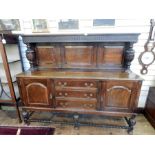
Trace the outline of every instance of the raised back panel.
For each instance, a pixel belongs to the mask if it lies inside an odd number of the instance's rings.
[[[108,45],[93,44],[84,44],[80,43],[76,44],[61,44],[57,43],[55,47],[55,45],[51,45],[45,46],[38,44],[36,49],[37,62],[38,66],[44,67],[59,68],[97,68],[105,69],[108,68],[120,68],[121,70],[123,63],[123,59],[124,46]]]
[[[114,65],[112,66],[121,66],[123,61],[123,47],[119,46],[111,47],[113,46],[107,46],[103,47],[99,47],[98,49],[97,62],[97,63],[99,67],[108,66],[108,65],[110,66]]]
[[[96,55],[94,51],[94,50],[93,46],[65,46],[64,49],[64,67],[75,67],[80,68],[78,67],[82,68],[89,67],[94,67],[95,63],[95,59],[94,58]]]
[[[61,58],[60,52],[60,48],[52,46],[38,46],[37,49],[38,65],[41,66],[43,66],[48,67],[46,66],[53,67],[60,67],[61,63],[60,56]]]

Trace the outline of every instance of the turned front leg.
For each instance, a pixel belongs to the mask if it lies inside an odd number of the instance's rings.
[[[27,111],[23,111],[22,113],[23,119],[25,124],[29,125],[29,120],[28,122],[29,117],[29,113]]]
[[[136,115],[132,115],[129,119],[125,118],[129,126],[128,131],[127,129],[128,134],[132,134],[133,132],[134,127],[136,123],[136,119],[135,121]]]
[[[73,115],[74,124],[74,128],[77,128],[78,130],[79,126],[79,115],[75,114],[76,115]]]

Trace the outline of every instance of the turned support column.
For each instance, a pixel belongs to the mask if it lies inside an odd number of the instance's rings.
[[[126,48],[124,55],[124,66],[125,70],[129,70],[131,65],[131,63],[134,58],[135,51],[133,49],[133,43],[127,43]]]
[[[30,64],[30,68],[34,68],[36,65],[36,56],[35,49],[29,44],[27,44],[26,56]]]
[[[29,125],[29,120],[28,122],[29,118],[29,113],[27,111],[23,111],[22,113],[23,119],[25,124]]]
[[[133,134],[133,130],[135,125],[136,125],[136,119],[135,121],[136,115],[132,115],[129,119],[125,117],[126,121],[129,126],[127,131],[129,135],[130,134]]]
[[[74,124],[74,128],[79,129],[79,115],[78,114],[74,114],[73,116]]]

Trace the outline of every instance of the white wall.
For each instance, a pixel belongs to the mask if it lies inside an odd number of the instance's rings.
[[[140,107],[144,107],[149,88],[151,86],[155,86],[155,63],[153,63],[153,65],[149,67],[148,74],[142,76],[140,73],[141,66],[139,65],[138,58],[139,54],[144,51],[144,45],[146,42],[148,37],[150,26],[150,19],[116,19],[116,21],[115,26],[109,27],[111,26],[100,27],[94,28],[92,24],[94,20],[90,19],[81,19],[83,20],[79,20],[79,29],[77,30],[58,30],[58,20],[47,20],[49,31],[52,34],[65,34],[88,33],[140,33],[140,35],[138,41],[134,46],[135,53],[135,57],[133,61],[131,66],[131,70],[142,77],[144,80],[142,87],[142,88],[138,105]],[[22,31],[19,33],[28,34],[36,34],[32,32],[32,20],[26,20],[28,19],[24,20],[21,20]],[[29,63],[26,59],[25,54],[26,47],[21,41],[22,51],[22,55],[25,68],[26,71],[29,67]]]

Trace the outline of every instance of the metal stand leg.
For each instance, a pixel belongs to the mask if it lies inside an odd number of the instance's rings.
[[[22,123],[22,121],[19,109],[18,105],[17,104],[16,109],[19,122],[20,123]]]
[[[1,78],[0,80],[0,86],[1,88],[0,97],[2,97],[3,93],[9,98],[11,98],[5,91],[3,86],[2,83]]]

